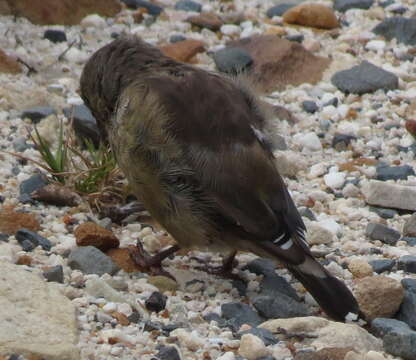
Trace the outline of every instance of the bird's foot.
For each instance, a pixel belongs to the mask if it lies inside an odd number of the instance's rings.
[[[239,262],[235,258],[237,252],[234,252],[224,259],[222,265],[216,266],[209,265],[206,261],[196,257],[191,258],[193,259],[203,264],[203,265],[195,267],[198,270],[206,272],[210,274],[229,279],[236,280],[242,280],[237,274],[232,273],[233,268],[237,266]]]
[[[170,273],[163,269],[162,265],[162,261],[179,250],[179,246],[175,245],[161,251],[155,255],[151,255],[144,249],[142,244],[138,240],[135,248],[129,248],[130,257],[135,263],[140,270],[140,271],[149,273],[151,276],[160,275],[168,277],[176,281],[176,280]]]

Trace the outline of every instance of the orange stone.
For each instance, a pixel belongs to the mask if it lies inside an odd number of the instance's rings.
[[[181,41],[175,43],[162,46],[160,49],[165,55],[170,57],[177,61],[184,62],[190,62],[193,57],[197,54],[205,51],[204,43],[202,41],[190,39],[185,40]]]
[[[198,15],[189,17],[186,21],[192,24],[193,25],[203,28],[207,28],[213,31],[217,31],[222,27],[223,23],[222,19],[217,15],[213,13],[205,13]]]
[[[12,209],[8,208],[4,208],[0,213],[0,232],[2,232],[10,235],[14,235],[18,230],[24,228],[32,231],[36,231],[40,230],[40,225],[34,215],[30,213],[25,213],[17,212]]]
[[[305,3],[294,7],[288,10],[283,14],[283,21],[289,24],[294,24],[322,29],[333,29],[338,27],[339,23],[336,17],[334,11],[330,7],[320,4],[309,3]]]
[[[110,249],[119,247],[119,241],[115,235],[111,231],[104,228],[92,222],[87,222],[80,225],[75,229],[74,234],[76,238],[76,242],[78,246],[94,246],[104,252]]]
[[[128,248],[116,248],[118,249],[113,249],[109,250],[106,254],[111,257],[112,260],[122,269],[126,272],[128,273],[140,271],[139,270],[137,266],[133,260],[131,259],[130,254]]]
[[[22,69],[19,63],[15,60],[9,56],[2,50],[0,48],[0,73],[4,73],[15,74],[19,73],[23,70]]]
[[[118,323],[123,326],[127,326],[131,323],[130,322],[126,316],[126,315],[120,312],[114,312],[110,315],[114,318],[117,319]]]

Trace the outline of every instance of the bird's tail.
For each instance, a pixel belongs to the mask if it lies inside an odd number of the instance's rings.
[[[288,268],[297,280],[299,280],[302,284],[310,293],[322,308],[326,314],[335,320],[344,322],[349,313],[359,316],[361,315],[358,304],[354,296],[345,284],[327,271],[317,260],[310,255],[306,255],[304,262],[298,265],[288,265]]]

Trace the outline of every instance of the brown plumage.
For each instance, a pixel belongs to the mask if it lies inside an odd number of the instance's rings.
[[[157,49],[134,37],[126,37],[114,41],[96,52],[85,66],[81,80],[82,97],[93,113],[104,138],[108,138],[120,166],[132,187],[154,218],[158,220],[182,247],[200,248],[223,252],[243,250],[280,260],[309,291],[330,317],[342,321],[349,312],[357,314],[359,310],[356,300],[346,286],[332,275],[314,259],[304,238],[305,226],[276,168],[273,155],[264,134],[266,123],[265,117],[251,93],[231,79],[177,62],[165,56]]]

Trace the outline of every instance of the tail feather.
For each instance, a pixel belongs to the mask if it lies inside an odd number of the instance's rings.
[[[358,304],[352,293],[344,283],[332,275],[320,264],[312,257],[307,255],[304,262],[298,265],[289,265],[288,268],[297,280],[299,280],[302,284],[310,293],[322,308],[328,316],[338,321],[345,321],[348,314],[350,313],[359,315],[360,313]]]

